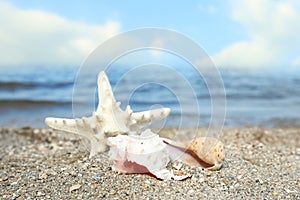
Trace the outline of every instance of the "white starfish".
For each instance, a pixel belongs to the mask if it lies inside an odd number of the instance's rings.
[[[89,117],[85,117],[73,119],[59,118],[54,118],[50,117],[45,119],[45,123],[51,128],[81,135],[86,137],[90,142],[91,147],[90,156],[91,157],[98,153],[106,150],[107,146],[107,138],[115,136],[119,134],[138,134],[145,130],[151,123],[161,120],[169,115],[171,109],[167,108],[163,108],[134,113],[128,104],[124,112],[120,107],[120,102],[116,102],[108,79],[104,71],[101,71],[98,76],[98,90],[99,100],[97,110]]]

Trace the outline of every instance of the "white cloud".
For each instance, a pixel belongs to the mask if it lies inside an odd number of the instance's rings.
[[[77,66],[85,59],[88,54],[102,42],[120,31],[120,24],[117,22],[109,21],[102,25],[90,25],[69,20],[61,16],[51,13],[44,12],[36,10],[23,10],[15,7],[8,3],[0,2],[0,27],[1,25],[0,34],[0,66],[17,66],[40,65],[66,65]]]
[[[300,41],[299,37],[300,33],[300,2],[295,0],[276,1],[268,0],[241,0],[239,1],[232,1],[232,15],[233,19],[240,23],[247,30],[250,37],[249,40],[237,42],[225,48],[219,53],[213,57],[218,66],[225,67],[236,67],[241,68],[246,67],[255,68],[266,67],[291,66],[292,62],[291,58],[295,53],[300,51]]]

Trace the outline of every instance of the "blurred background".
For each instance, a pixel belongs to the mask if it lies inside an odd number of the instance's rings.
[[[65,117],[73,117],[72,102],[79,107],[83,115],[90,115],[90,95],[86,95],[87,91],[96,92],[97,74],[87,74],[86,83],[81,89],[81,98],[74,102],[72,98],[74,83],[81,65],[92,51],[103,42],[115,35],[129,30],[146,27],[157,27],[175,30],[187,36],[202,46],[220,71],[223,80],[227,98],[225,126],[300,127],[300,2],[296,0],[247,0],[233,1],[229,0],[191,1],[115,1],[74,1],[68,0],[61,2],[47,0],[43,1],[33,0],[26,1],[16,0],[0,0],[0,126],[23,126],[44,127],[44,118],[48,116]],[[135,111],[147,110],[155,105],[169,107],[173,110],[167,122],[167,126],[177,126],[182,118],[186,119],[183,125],[188,127],[195,126],[194,121],[200,118],[200,126],[207,126],[211,117],[211,99],[205,83],[193,70],[192,66],[173,55],[158,51],[154,53],[146,51],[129,55],[126,60],[119,60],[107,72],[113,87],[117,84],[119,78],[128,67],[136,67],[136,60],[143,62],[162,63],[180,71],[193,87],[199,103],[200,116],[193,113],[194,108],[188,97],[183,103],[177,100],[176,93],[156,84],[141,85],[130,97],[130,104]],[[116,99],[122,102],[123,109],[129,94],[126,88],[145,78],[157,77],[159,69],[131,77],[126,77],[122,83],[123,88],[115,91]],[[185,90],[181,83],[161,72],[160,77],[168,79],[168,83],[181,92]],[[187,112],[181,113],[183,107]]]

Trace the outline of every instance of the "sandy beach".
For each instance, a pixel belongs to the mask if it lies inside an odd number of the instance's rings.
[[[81,138],[72,134],[62,133],[48,129],[41,129],[26,127],[17,129],[11,128],[0,128],[1,167],[0,178],[0,199],[128,199],[227,199],[231,198],[240,199],[300,199],[300,129],[295,128],[277,129],[245,128],[225,128],[221,139],[225,146],[226,154],[226,159],[222,168],[218,171],[210,171],[200,168],[192,168],[183,164],[180,170],[190,175],[188,179],[181,181],[162,181],[150,176],[141,174],[119,174],[111,170],[111,166],[107,152],[90,159],[88,157],[89,153],[84,145]],[[175,129],[163,130],[167,133],[177,134]],[[180,130],[186,132],[192,132],[192,129]]]

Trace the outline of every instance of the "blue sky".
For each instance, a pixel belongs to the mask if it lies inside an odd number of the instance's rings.
[[[41,65],[79,65],[94,48],[110,37],[121,32],[144,27],[156,27],[172,29],[188,36],[200,44],[212,58],[218,67],[237,68],[251,68],[255,69],[268,68],[300,68],[300,1],[294,0],[228,0],[220,1],[216,0],[202,1],[173,1],[169,0],[163,1],[57,1],[47,0],[43,1],[1,0],[0,5],[0,23],[1,27],[0,34],[0,49],[1,57],[0,66]]]

